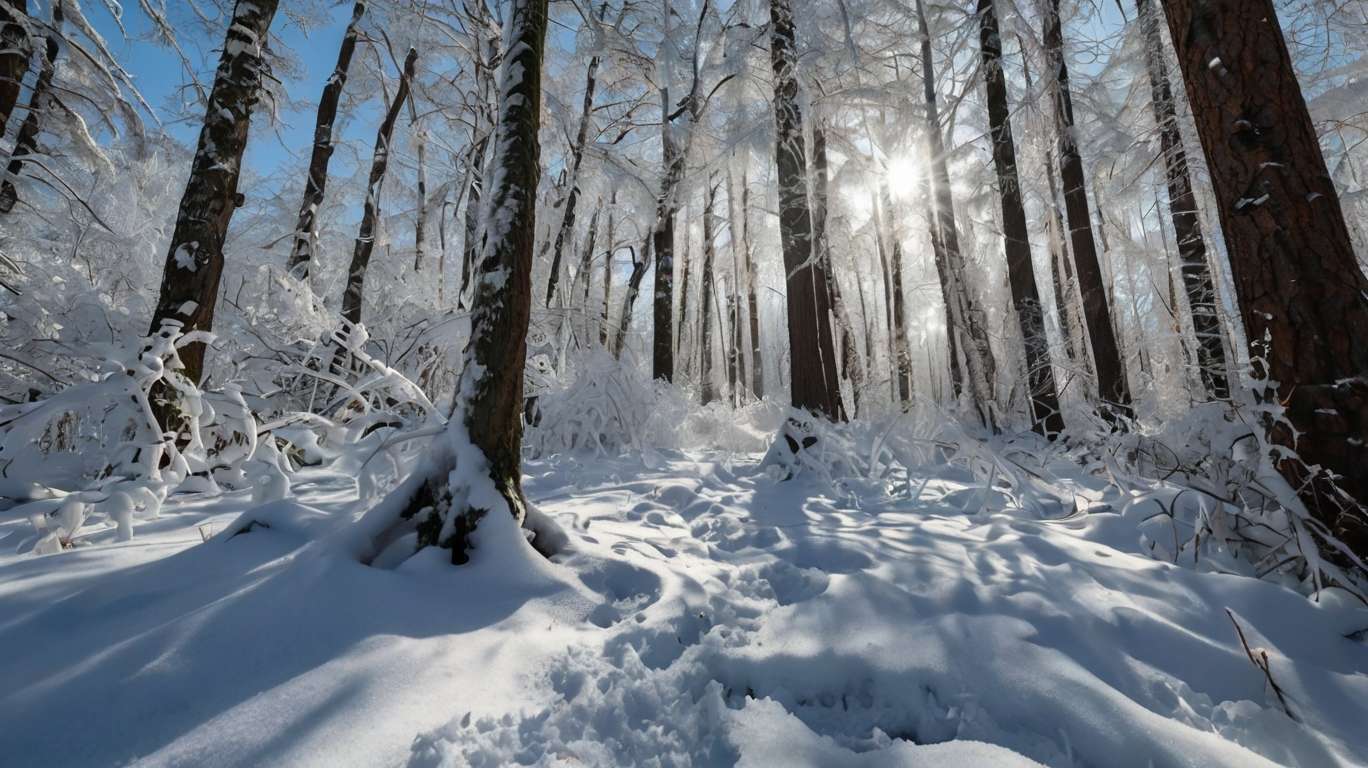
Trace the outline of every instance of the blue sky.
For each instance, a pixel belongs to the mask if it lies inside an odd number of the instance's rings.
[[[93,25],[104,36],[115,56],[134,77],[137,85],[171,134],[192,147],[199,132],[198,107],[194,119],[177,123],[168,106],[177,102],[181,89],[190,81],[176,53],[151,41],[151,22],[131,3],[126,4],[124,24],[129,36],[126,40],[112,17],[97,3],[90,3],[86,10]],[[285,12],[285,2],[272,27],[275,46],[289,48],[297,58],[301,72],[285,81],[291,97],[312,103],[335,64],[337,49],[351,11],[350,1],[332,6],[327,20],[315,20],[307,36]],[[309,150],[315,116],[312,104],[307,102],[301,110],[280,109],[277,124],[255,120],[247,154],[247,166],[259,174],[269,174],[285,165],[304,164],[303,154]],[[221,29],[212,35],[173,17],[180,43],[206,87],[211,81],[222,42]]]

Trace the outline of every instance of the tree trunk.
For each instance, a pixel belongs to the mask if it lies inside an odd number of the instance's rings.
[[[603,200],[599,197],[589,222],[579,268],[574,279],[583,281],[581,303],[581,312],[583,320],[583,338],[586,345],[592,336],[590,328],[592,322],[589,310],[592,281],[592,261],[596,243],[598,224],[603,207]]]
[[[388,167],[393,130],[400,111],[408,97],[418,55],[416,49],[410,48],[404,62],[396,94],[387,111],[377,133],[360,228],[355,244],[342,299],[342,316],[352,325],[360,323],[363,301],[364,279],[373,250],[380,213],[379,197]]]
[[[743,171],[741,181],[741,240],[744,258],[744,268],[746,273],[747,315],[749,326],[749,339],[751,352],[750,381],[751,391],[757,399],[763,399],[765,391],[764,374],[757,293],[755,264],[749,238],[749,188],[747,172]]]
[[[923,76],[924,96],[926,101],[936,219],[945,256],[949,311],[963,342],[960,346],[976,408],[984,425],[995,429],[993,383],[997,373],[986,327],[986,315],[977,305],[966,279],[964,260],[960,247],[947,161],[936,96],[934,66],[928,25],[922,0],[917,0]]]
[[[712,374],[712,321],[714,305],[714,278],[716,222],[714,210],[717,186],[710,182],[706,195],[706,201],[703,222],[703,260],[701,270],[700,325],[700,362],[699,377],[702,404],[706,405],[716,399],[716,392]]]
[[[774,111],[776,122],[776,156],[780,229],[786,276],[787,320],[789,329],[791,405],[836,422],[845,418],[840,396],[830,318],[830,294],[825,268],[813,258],[812,223],[806,174],[806,156],[796,72],[796,43],[790,0],[770,0],[771,29],[770,34],[772,67],[775,75]]]
[[[475,140],[470,153],[471,159],[467,170],[468,178],[468,192],[465,203],[462,267],[462,275],[457,304],[459,309],[464,309],[464,303],[471,277],[482,246],[481,240],[480,219],[484,164],[490,135],[486,133]]]
[[[818,119],[813,129],[812,170],[813,177],[812,204],[815,249],[822,269],[827,275],[833,318],[840,331],[840,350],[838,354],[838,376],[850,382],[853,397],[858,397],[858,391],[863,382],[858,353],[855,346],[853,328],[833,265],[829,237],[827,233],[829,192],[829,162],[826,145],[826,132],[822,120]],[[858,403],[852,403],[855,407],[858,413]]]
[[[265,68],[262,53],[278,0],[237,0],[211,91],[189,179],[178,212],[149,333],[157,334],[169,323],[183,332],[211,331],[224,259],[223,248],[230,218],[243,199],[238,191],[242,155],[247,143],[251,114],[260,96]],[[179,350],[185,377],[194,383],[202,379],[205,344],[196,340]],[[159,405],[163,426],[167,426],[168,409]],[[153,393],[154,400],[166,401],[165,389]]]
[[[994,161],[998,182],[1004,234],[1004,245],[1010,289],[1024,348],[1033,429],[1043,436],[1052,438],[1064,429],[1043,315],[1033,268],[1027,221],[1017,169],[1015,144],[1010,118],[1006,81],[1002,67],[1002,47],[994,0],[979,0],[980,42]]]
[[[538,135],[541,104],[541,70],[547,19],[547,0],[513,0],[507,9],[506,52],[499,81],[499,119],[493,140],[492,183],[485,209],[489,225],[477,268],[470,337],[464,352],[464,362],[447,428],[418,472],[393,492],[405,518],[416,518],[419,547],[433,545],[451,549],[453,563],[464,563],[480,541],[471,537],[487,514],[511,514],[521,524],[527,509],[521,485],[520,452],[522,429],[524,365],[531,304],[531,270],[536,235],[535,206],[540,167]]]
[[[902,267],[903,256],[901,232],[893,207],[891,191],[886,178],[880,181],[880,197],[890,244],[888,277],[890,281],[891,303],[890,307],[892,361],[895,361],[894,376],[896,383],[896,395],[899,402],[910,403],[914,392],[910,342],[908,338],[907,312]]]
[[[887,354],[891,401],[896,404],[904,401],[902,382],[903,378],[897,366],[902,356],[898,353],[899,343],[898,323],[896,319],[896,307],[901,305],[901,299],[895,299],[894,277],[891,269],[887,243],[897,237],[888,233],[892,211],[884,211],[889,205],[885,198],[886,183],[881,181],[878,192],[871,191],[870,195],[875,229],[875,242],[883,288],[884,328],[887,338]],[[937,268],[942,266],[942,257],[938,239],[934,239],[934,219],[927,217],[932,224]],[[901,283],[899,279],[897,291],[901,293]]]
[[[1051,0],[1045,16],[1044,44],[1056,74],[1055,111],[1060,173],[1073,257],[1082,296],[1083,311],[1102,400],[1125,416],[1130,414],[1131,396],[1117,342],[1117,338],[1108,308],[1107,296],[1092,229],[1090,211],[1081,156],[1076,139],[1068,71],[1065,59],[1058,0]]]
[[[23,77],[28,70],[31,53],[29,38],[25,26],[28,14],[28,0],[0,0],[0,137],[5,136],[5,128],[21,94]]]
[[[1145,38],[1144,45],[1155,119],[1161,135],[1161,143],[1166,172],[1170,211],[1179,257],[1179,272],[1188,300],[1196,341],[1198,371],[1208,396],[1218,400],[1229,399],[1230,391],[1224,347],[1224,337],[1212,275],[1207,260],[1207,251],[1198,213],[1166,64],[1159,20],[1153,10],[1151,0],[1136,0],[1139,21]]]
[[[23,157],[38,153],[38,141],[43,117],[55,100],[52,96],[52,81],[55,74],[55,63],[59,50],[59,39],[64,18],[62,1],[57,0],[52,7],[52,23],[54,30],[46,37],[43,63],[30,97],[28,112],[22,124],[3,179],[0,183],[0,213],[10,213],[18,200],[17,180],[24,163]]]
[[[617,198],[615,189],[610,193],[609,212],[606,233],[606,250],[604,258],[603,281],[603,295],[601,313],[600,338],[600,344],[607,348],[610,325],[610,309],[613,259],[615,254],[617,245],[615,223],[615,214]]]
[[[545,306],[550,307],[560,276],[563,250],[567,241],[573,234],[576,218],[577,202],[579,194],[579,173],[591,123],[597,71],[600,63],[600,56],[594,55],[587,65],[586,82],[578,128],[572,149],[567,178],[568,189],[565,200],[565,210],[554,241],[552,261],[547,286]],[[600,14],[600,21],[607,7],[606,2]]]
[[[641,257],[638,261],[635,252],[632,252],[633,268],[629,276],[628,283],[613,349],[614,356],[620,358],[625,342],[636,300],[639,296],[641,283],[650,264],[655,238],[653,232],[646,236],[641,247]]]
[[[680,262],[679,290],[680,296],[678,321],[675,325],[675,357],[682,360],[679,372],[687,378],[691,368],[691,357],[686,351],[686,341],[688,341],[690,292],[690,267],[691,263],[690,240],[691,233],[688,224],[688,210],[686,206],[684,216],[685,245]]]
[[[359,24],[366,10],[366,1],[360,0],[354,4],[351,18],[344,33],[334,69],[323,90],[318,107],[311,156],[303,199],[295,228],[293,248],[287,266],[290,273],[302,279],[307,279],[317,244],[317,215],[324,198],[330,160],[335,148],[333,137],[339,102],[344,89],[359,33]]]
[[[426,130],[422,127],[416,105],[416,99],[411,96],[408,100],[410,116],[410,127],[414,138],[416,154],[416,186],[417,206],[415,214],[415,249],[414,272],[420,271],[425,253],[425,241],[427,213],[427,192],[425,154],[427,139]]]
[[[1283,459],[1279,468],[1305,501],[1309,510],[1360,556],[1368,556],[1368,529],[1363,512],[1331,489],[1325,475],[1307,468],[1317,466],[1341,476],[1336,483],[1363,505],[1368,501],[1368,350],[1368,281],[1355,258],[1340,202],[1325,163],[1271,0],[1165,0],[1164,6],[1214,188],[1246,332],[1254,353],[1256,376],[1270,378],[1294,431],[1275,425],[1273,440],[1296,448],[1305,464]]]

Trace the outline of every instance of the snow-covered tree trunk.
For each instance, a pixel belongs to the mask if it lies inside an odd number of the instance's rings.
[[[713,380],[712,321],[714,315],[715,303],[713,299],[714,285],[716,222],[715,208],[717,185],[710,182],[707,190],[703,221],[703,257],[701,269],[700,324],[700,336],[699,340],[700,358],[699,378],[702,404],[706,405],[716,399],[717,394]]]
[[[366,1],[360,0],[353,5],[352,15],[344,33],[334,69],[323,90],[317,111],[312,149],[304,194],[296,224],[293,244],[287,267],[290,273],[302,279],[308,279],[317,244],[317,217],[324,198],[330,160],[335,148],[334,135],[339,102],[344,90],[359,33],[359,24],[366,10]]]
[[[149,332],[156,335],[165,323],[176,324],[182,332],[211,331],[224,262],[223,247],[229,221],[243,200],[238,188],[243,153],[247,143],[252,111],[259,99],[266,67],[262,56],[271,22],[277,9],[278,0],[237,0],[209,98],[196,152],[168,251],[158,297]],[[196,340],[179,350],[186,378],[195,383],[202,377],[205,343]],[[170,415],[165,409],[165,388],[153,392],[161,416]]]
[[[812,208],[815,248],[823,270],[827,274],[833,318],[840,331],[840,350],[838,354],[838,375],[851,383],[854,412],[858,413],[858,398],[863,379],[858,352],[855,347],[853,325],[833,267],[828,232],[829,163],[826,141],[826,130],[822,119],[817,119],[813,128],[812,169]]]
[[[935,71],[928,25],[923,0],[917,0],[924,94],[931,155],[932,181],[936,220],[944,254],[945,268],[943,276],[945,293],[949,301],[947,312],[953,319],[974,403],[983,425],[996,427],[994,387],[996,367],[986,327],[986,315],[975,300],[966,278],[964,257],[960,247],[952,193],[950,186],[946,149],[940,123],[935,83]]]
[[[1043,313],[1033,269],[1027,222],[1016,161],[1015,141],[1010,120],[1006,81],[1002,65],[1002,47],[994,0],[979,0],[980,44],[994,161],[1003,221],[1004,245],[1010,289],[1024,348],[1028,390],[1033,428],[1042,435],[1052,437],[1062,431],[1064,427],[1048,346]]]
[[[22,89],[22,80],[29,67],[31,50],[26,26],[28,22],[28,0],[0,0],[0,136],[5,135],[5,127],[18,102]]]
[[[749,385],[756,398],[763,399],[765,391],[764,374],[756,280],[756,270],[749,235],[749,186],[747,173],[743,170],[741,178],[740,226],[740,240],[744,258],[744,267],[746,275],[746,294],[748,327],[751,356]]]
[[[649,267],[655,238],[653,232],[647,235],[642,243],[639,259],[635,251],[632,252],[633,260],[632,269],[627,282],[622,311],[614,341],[613,350],[614,357],[620,357],[624,347],[636,301],[640,293],[641,284]]]
[[[1368,556],[1368,527],[1361,505],[1368,504],[1368,343],[1368,282],[1356,259],[1337,192],[1331,178],[1271,0],[1164,0],[1164,7],[1212,181],[1247,336],[1258,375],[1271,379],[1293,429],[1275,426],[1272,437],[1281,444],[1294,444],[1304,464],[1284,459],[1279,467],[1314,515],[1360,556]],[[1316,466],[1340,475],[1337,484],[1355,498],[1346,499],[1332,489]]]
[[[396,92],[378,129],[363,208],[363,215],[348,271],[342,299],[342,315],[352,326],[360,322],[364,296],[364,279],[373,252],[380,213],[380,194],[389,165],[393,131],[399,114],[409,96],[418,56],[416,49],[410,48],[405,58]]]
[[[416,187],[415,192],[417,199],[415,214],[415,247],[414,272],[420,271],[425,255],[425,245],[428,208],[426,174],[426,158],[427,132],[422,123],[422,116],[417,112],[416,100],[412,95],[408,100],[410,115],[410,127],[415,145],[416,179]]]
[[[559,281],[564,249],[568,240],[572,237],[575,226],[580,182],[579,176],[592,118],[593,107],[600,57],[595,55],[588,61],[582,106],[576,135],[571,150],[571,155],[566,176],[567,190],[564,203],[564,213],[554,241],[550,271],[546,291],[545,306],[550,307]],[[605,2],[600,13],[600,22],[607,7]]]
[[[521,525],[528,507],[521,486],[520,460],[525,362],[531,303],[531,273],[536,234],[536,193],[540,176],[541,71],[547,22],[547,0],[514,0],[505,7],[504,52],[498,79],[498,119],[493,139],[490,184],[483,212],[485,241],[476,270],[476,282],[471,317],[471,330],[448,424],[415,474],[398,487],[378,511],[383,514],[398,507],[402,518],[416,521],[419,547],[434,545],[451,549],[453,563],[464,563],[480,541],[472,538],[485,515],[511,515]]]
[[[1224,347],[1224,334],[1212,275],[1207,259],[1207,250],[1200,222],[1185,150],[1181,135],[1165,57],[1160,22],[1153,9],[1152,0],[1136,0],[1138,19],[1143,31],[1146,64],[1151,87],[1151,99],[1155,120],[1160,132],[1168,193],[1168,201],[1179,258],[1179,271],[1188,301],[1196,341],[1197,369],[1208,397],[1220,400],[1228,399],[1230,391]]]
[[[805,145],[798,89],[796,40],[790,0],[770,0],[770,30],[771,58],[774,75],[774,111],[776,123],[776,157],[780,229],[786,279],[787,320],[790,346],[790,391],[792,405],[830,420],[844,420],[830,317],[830,293],[823,265],[814,258],[812,222],[809,204]]]
[[[64,17],[62,0],[55,0],[52,9],[52,31],[46,36],[43,61],[36,81],[30,95],[28,110],[22,123],[0,185],[0,213],[10,213],[18,201],[18,189],[16,184],[26,156],[36,155],[39,151],[38,140],[44,118],[55,101],[52,91],[62,26]]]
[[[902,266],[903,257],[901,231],[898,225],[898,218],[893,208],[891,190],[886,179],[881,179],[880,184],[880,208],[884,210],[883,225],[887,230],[888,239],[886,278],[889,282],[889,304],[891,356],[890,360],[896,385],[894,390],[897,403],[910,403],[913,397],[913,377],[910,342],[908,338],[907,314]],[[947,322],[947,332],[954,327],[953,323]]]
[[[1059,0],[1048,0],[1045,12],[1044,42],[1050,65],[1055,73],[1054,108],[1059,166],[1073,259],[1082,299],[1083,314],[1102,401],[1123,414],[1130,414],[1131,395],[1117,338],[1108,305],[1107,292],[1094,238],[1083,164],[1075,133],[1074,118],[1068,70],[1063,47],[1062,25],[1059,13]]]
[[[603,271],[603,288],[599,338],[600,344],[606,348],[609,342],[613,261],[617,245],[616,238],[616,223],[615,214],[617,202],[617,194],[615,188],[610,194],[608,219],[606,229],[606,243]]]
[[[590,308],[592,280],[592,262],[597,240],[598,227],[603,208],[603,199],[599,197],[588,224],[585,240],[581,254],[580,264],[576,274],[575,279],[583,282],[580,304],[580,312],[582,316],[583,334],[582,339],[587,344],[592,337]]]

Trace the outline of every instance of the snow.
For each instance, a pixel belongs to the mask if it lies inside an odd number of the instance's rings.
[[[1274,583],[1158,562],[1145,554],[1134,515],[1074,465],[1056,467],[1051,486],[1088,501],[1092,514],[1028,513],[952,465],[926,465],[888,495],[877,484],[834,486],[809,471],[785,482],[762,470],[760,453],[660,450],[647,460],[566,454],[525,464],[525,484],[536,515],[559,523],[569,544],[550,562],[533,552],[509,515],[487,515],[470,564],[453,568],[446,551],[426,550],[390,568],[364,566],[355,552],[353,522],[364,510],[351,460],[293,473],[284,497],[257,505],[253,491],[168,497],[158,519],[140,522],[132,542],[122,537],[123,500],[108,527],[88,529],[80,547],[44,556],[13,552],[27,521],[0,521],[0,740],[0,755],[24,765],[354,765],[1133,766],[1356,765],[1368,757],[1368,646],[1348,637],[1368,625],[1368,611],[1331,589],[1317,603]],[[1240,644],[1227,608],[1269,666],[1300,724],[1286,715]]]

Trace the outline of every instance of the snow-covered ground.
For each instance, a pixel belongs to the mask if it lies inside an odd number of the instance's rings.
[[[563,458],[526,464],[528,496],[569,532],[571,548],[549,563],[509,535],[458,569],[430,550],[391,570],[363,566],[348,552],[342,530],[360,510],[350,472],[309,469],[294,476],[293,498],[249,511],[257,525],[232,524],[252,505],[247,491],[204,499],[176,497],[129,542],[116,543],[113,529],[92,531],[88,546],[52,555],[14,554],[27,522],[0,522],[0,763],[7,766],[194,765],[381,765],[1118,766],[1364,765],[1368,750],[1368,611],[1330,591],[1318,603],[1270,582],[1159,563],[1142,553],[1135,518],[1105,511],[1102,484],[1061,475],[1051,487],[1092,504],[1092,512],[1026,513],[950,466],[907,478],[905,493],[847,483],[839,493],[808,474],[785,482],[760,469],[760,455],[676,452],[640,459]],[[1238,639],[1236,623],[1283,693],[1290,718]]]

